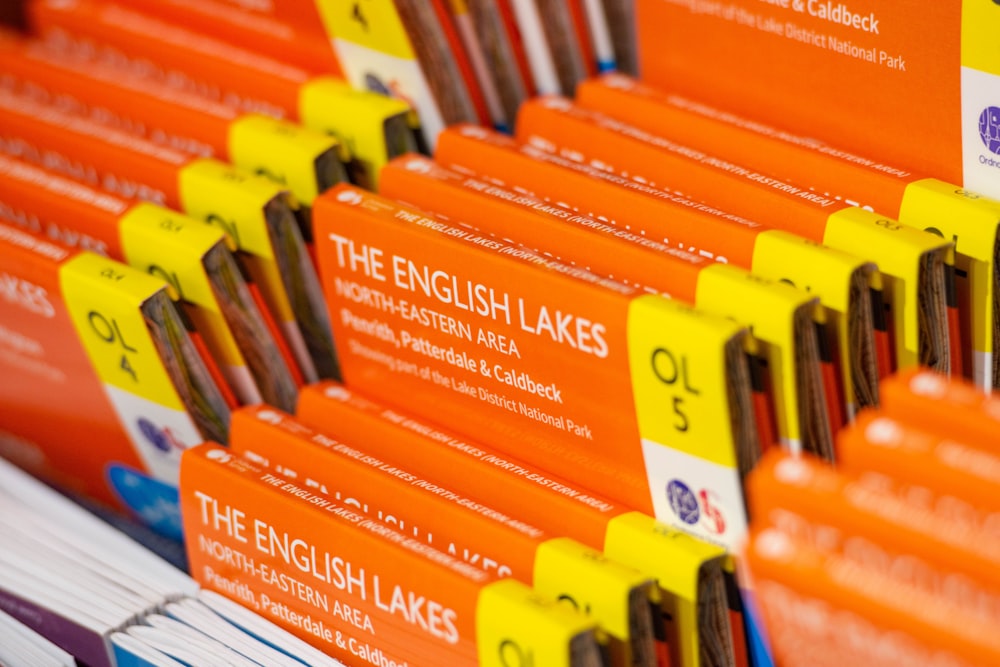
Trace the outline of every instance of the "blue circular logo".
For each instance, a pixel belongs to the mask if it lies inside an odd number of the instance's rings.
[[[991,107],[984,109],[979,119],[979,132],[982,140],[989,151],[996,154],[1000,154],[1000,107]]]
[[[171,450],[171,444],[165,433],[149,420],[141,416],[137,423],[139,429],[145,438],[155,447],[159,450],[166,453]]]
[[[678,480],[673,480],[668,483],[666,490],[668,501],[672,510],[681,520],[690,525],[694,525],[699,521],[700,515],[699,505],[697,498],[687,485]]]

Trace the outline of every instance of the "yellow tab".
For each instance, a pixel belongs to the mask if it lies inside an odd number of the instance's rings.
[[[794,286],[813,296],[818,297],[825,308],[846,314],[849,310],[851,278],[857,270],[862,268],[874,276],[877,270],[875,264],[858,255],[823,246],[797,235],[779,230],[768,230],[758,235],[754,248],[751,270],[757,275]]]
[[[478,660],[480,667],[509,667],[513,665],[557,667],[572,667],[570,648],[573,638],[583,633],[594,632],[594,622],[553,599],[542,595],[521,583],[510,578],[490,584],[482,589],[477,600],[476,617],[476,641],[478,649]]]
[[[744,329],[729,320],[697,311],[678,302],[651,295],[632,300],[628,316],[628,338],[629,360],[640,433],[642,438],[726,467],[736,467],[735,449],[727,397],[727,379],[724,346]]]
[[[707,562],[725,557],[726,553],[724,549],[671,528],[649,516],[638,512],[631,512],[616,517],[609,522],[605,538],[604,554],[653,577],[662,590],[674,598],[671,607],[680,645],[677,652],[681,659],[681,667],[700,667],[700,643],[697,611],[700,567]]]
[[[157,278],[104,257],[85,252],[61,265],[59,275],[60,285],[71,319],[97,374],[102,382],[171,409],[183,411],[183,406],[147,328],[141,307],[152,296],[166,288],[166,284]]]
[[[900,212],[900,221],[909,226],[924,230],[955,243],[956,268],[966,273],[969,286],[971,310],[970,314],[974,350],[988,354],[992,352],[994,255],[1000,224],[1000,202],[976,194],[936,179],[925,179],[909,184],[905,190]]]
[[[222,231],[184,215],[150,203],[140,203],[128,211],[120,220],[119,230],[124,256],[129,265],[163,279],[178,293],[179,297],[200,307],[219,312],[219,307],[211,288],[203,263],[204,255],[226,237]]]
[[[796,333],[794,325],[796,312],[811,301],[818,304],[818,300],[810,298],[806,293],[786,284],[773,282],[729,265],[713,264],[700,273],[696,294],[696,304],[700,309],[732,318],[750,327],[758,341],[764,343],[773,385],[777,390],[776,412],[779,433],[784,440],[799,443],[801,439],[802,428],[799,419],[799,398],[796,382]]]
[[[411,112],[410,107],[401,100],[370,92],[355,90],[344,81],[330,77],[317,77],[300,88],[299,111],[302,123],[307,127],[334,135],[345,145],[350,156],[361,163],[367,178],[374,187],[381,169],[387,161],[405,152],[416,150],[407,119]]]
[[[189,216],[206,221],[219,227],[233,239],[238,248],[258,257],[273,259],[274,255],[268,231],[265,209],[268,203],[283,195],[280,187],[265,178],[253,175],[243,170],[212,159],[197,159],[181,169],[179,176],[179,187],[181,207]]]
[[[857,352],[851,349],[849,326],[852,278],[860,270],[868,277],[869,287],[881,287],[881,282],[876,265],[855,255],[820,245],[803,237],[780,230],[768,230],[758,235],[754,248],[751,269],[754,274],[797,287],[809,294],[818,297],[836,331],[840,359],[848,360]],[[848,405],[853,406],[857,404],[851,372],[851,363],[841,363],[842,382]]]
[[[346,161],[347,154],[340,142],[332,136],[285,121],[256,114],[248,114],[233,122],[229,127],[228,146],[230,158],[233,164],[250,172],[266,177],[283,186],[287,186],[292,194],[302,203],[309,206],[328,184],[320,183],[318,170],[320,157],[328,153],[335,153],[341,161]]]
[[[1000,75],[1000,45],[997,38],[1000,33],[1000,5],[994,0],[964,0],[960,3],[962,7],[961,52],[961,65],[988,73]]]
[[[641,512],[630,512],[614,518],[609,522],[605,538],[604,552],[607,556],[656,578],[658,585],[674,595],[693,601],[697,600],[698,570],[705,561],[726,556],[725,549],[676,530]]]
[[[901,368],[916,364],[919,353],[918,292],[920,260],[925,254],[944,248],[950,248],[950,244],[931,234],[908,227],[893,219],[856,207],[848,207],[829,216],[824,235],[824,244],[875,261],[886,280],[886,298],[893,300],[896,331],[903,333],[897,353],[897,358]],[[954,263],[954,253],[950,249],[945,261]]]
[[[626,641],[630,637],[629,622],[630,612],[629,597],[632,590],[651,583],[650,577],[609,559],[601,552],[585,546],[569,538],[556,538],[544,542],[536,552],[532,584],[539,593],[564,601],[577,610],[592,618],[611,636]]]
[[[955,251],[979,261],[993,263],[994,249],[1000,223],[1000,201],[988,198],[936,179],[923,179],[909,184],[906,188],[900,210],[900,221],[909,226],[924,230],[955,243]]]
[[[344,2],[340,0],[317,0],[317,5],[328,34],[402,59],[412,60],[416,57],[413,51],[403,23],[400,19],[393,0],[367,0],[363,2]]]
[[[226,321],[204,265],[205,255],[221,243],[232,243],[222,230],[152,203],[141,203],[132,207],[120,220],[119,230],[124,256],[129,265],[164,280],[179,296],[199,309],[199,328],[203,323],[207,330],[201,331],[208,340],[211,349],[219,355],[219,361],[228,366],[244,366],[245,361]]]

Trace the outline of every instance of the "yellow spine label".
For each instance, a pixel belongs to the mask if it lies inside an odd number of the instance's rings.
[[[369,92],[356,90],[343,81],[328,77],[318,77],[303,85],[300,91],[299,105],[301,122],[308,127],[334,135],[344,144],[350,156],[361,162],[370,179],[375,181],[381,168],[392,156],[387,140],[388,121],[394,117],[410,115],[410,107],[401,100]]]
[[[245,362],[223,314],[216,295],[212,287],[203,262],[205,254],[229,238],[220,230],[189,217],[150,203],[140,203],[132,208],[120,219],[119,230],[124,255],[129,265],[164,280],[184,300],[197,307],[208,330],[202,332],[210,341],[212,350],[220,355],[219,361],[229,366],[244,366]]]
[[[513,665],[532,665],[552,667],[572,667],[570,645],[573,638],[581,633],[593,631],[594,623],[553,598],[545,596],[514,580],[506,579],[488,585],[482,589],[477,600],[476,617],[476,637],[479,664],[483,667],[509,667]]]
[[[730,404],[729,384],[744,376],[743,399],[748,401],[750,390],[743,351],[754,343],[744,328],[730,319],[708,314],[670,300],[651,295],[637,298],[630,304],[628,319],[629,362],[648,487],[655,516],[664,522],[728,548],[735,548],[746,533],[747,521],[742,485],[738,469],[736,427],[755,430],[751,407]],[[747,446],[755,442],[755,435],[744,434]],[[730,366],[730,362],[743,365],[743,373]]]
[[[164,280],[178,293],[179,297],[203,308],[219,311],[218,304],[213,294],[203,266],[204,255],[225,238],[221,230],[206,225],[187,216],[153,204],[139,203],[120,219],[119,230],[124,255],[130,265]]]
[[[888,278],[886,299],[892,299],[896,330],[902,333],[897,348],[897,358],[901,367],[915,365],[918,359],[920,330],[918,315],[921,258],[926,254],[951,245],[937,236],[906,226],[896,220],[856,207],[850,207],[832,214],[827,221],[823,244],[876,261],[881,273]],[[954,260],[953,252],[948,259],[951,264]]]
[[[630,363],[640,433],[641,437],[725,466],[736,466],[734,443],[726,401],[727,381],[723,347],[741,329],[737,324],[698,312],[680,303],[653,296],[643,296],[631,302],[628,318],[628,332]]]
[[[609,522],[605,538],[604,552],[607,556],[655,577],[659,586],[674,595],[690,601],[697,601],[699,567],[707,561],[725,556],[725,549],[676,530],[641,512],[630,512],[614,518]]]
[[[909,184],[905,191],[900,212],[900,221],[907,225],[929,232],[955,243],[956,268],[965,274],[964,278],[969,281],[970,305],[969,317],[974,351],[988,354],[992,353],[994,251],[1000,222],[1000,202],[979,195],[935,179],[924,179]],[[992,371],[983,369],[983,378],[989,377]]]
[[[876,266],[857,255],[820,245],[794,234],[779,230],[769,230],[758,235],[752,258],[752,273],[776,281],[786,283],[820,299],[825,308],[847,314],[850,304],[850,289],[852,276],[862,266],[874,275]]]
[[[183,406],[148,330],[141,308],[148,299],[167,286],[159,279],[110,259],[88,253],[81,253],[61,266],[59,280],[70,317],[97,374],[103,383],[171,409],[182,411]]]
[[[991,74],[1000,75],[1000,46],[998,46],[997,36],[1000,29],[1000,11],[995,0],[962,0],[961,62],[962,66],[976,69]]]
[[[905,191],[900,213],[900,221],[909,226],[924,230],[955,243],[955,251],[979,261],[992,263],[994,256],[994,245],[1000,224],[1000,201],[981,196],[956,186],[934,179],[924,179],[909,184]]]
[[[796,352],[797,338],[794,324],[797,311],[811,301],[806,293],[786,284],[772,282],[728,265],[715,264],[700,272],[695,304],[707,311],[730,317],[751,327],[756,339],[766,346],[769,370],[778,393],[776,408],[779,433],[783,441],[795,447],[801,444],[802,426],[799,421],[799,397],[796,385]]]
[[[328,34],[403,59],[415,59],[407,33],[392,0],[368,0],[364,2],[346,3],[339,0],[317,0],[317,5]]]
[[[179,176],[179,189],[182,208],[189,216],[206,221],[219,227],[231,237],[238,248],[258,257],[273,259],[273,251],[268,233],[268,225],[265,215],[265,206],[281,194],[280,187],[264,178],[255,176],[241,169],[210,159],[198,159],[181,169]]]
[[[869,286],[881,285],[875,264],[864,260],[855,255],[820,245],[794,234],[779,230],[769,230],[758,235],[754,248],[751,270],[757,275],[794,286],[819,299],[836,331],[840,359],[847,360],[856,353],[851,349],[849,326],[852,278],[859,269],[869,276]],[[848,404],[857,405],[851,373],[851,363],[842,363],[842,382]]]
[[[533,575],[533,587],[540,593],[566,602],[576,609],[591,617],[610,635],[622,640],[629,639],[630,593],[635,588],[647,584],[651,579],[636,570],[624,566],[611,560],[601,552],[590,548],[568,538],[555,538],[545,542],[537,549]]]
[[[321,191],[317,170],[317,158],[326,153],[334,151],[342,160],[346,159],[346,154],[338,140],[330,135],[285,121],[256,114],[248,114],[234,121],[229,128],[228,145],[230,158],[234,165],[269,179],[288,188],[298,201],[310,206]]]
[[[697,667],[701,664],[698,616],[698,593],[700,568],[705,562],[726,556],[724,549],[675,530],[647,515],[637,512],[631,512],[612,519],[607,528],[604,551],[606,555],[654,577],[662,591],[673,598],[670,605],[676,630],[677,652],[683,667]]]

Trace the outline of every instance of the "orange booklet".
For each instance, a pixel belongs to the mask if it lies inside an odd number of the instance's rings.
[[[838,465],[855,472],[869,470],[915,485],[933,489],[956,507],[961,506],[963,516],[975,516],[985,525],[993,513],[1000,512],[1000,498],[997,493],[1000,477],[1000,458],[989,439],[959,437],[944,428],[936,432],[914,426],[907,417],[893,418],[881,411],[869,411],[862,415],[854,426],[842,432],[838,440]]]
[[[653,85],[668,87],[807,136],[815,136],[861,155],[869,155],[1000,199],[1000,67],[995,40],[1000,27],[1000,12],[995,2],[968,0],[916,7],[865,0],[843,3],[740,0],[727,4],[724,11],[701,11],[699,5],[659,0],[639,0],[636,5],[642,79]]]
[[[754,579],[757,598],[767,625],[777,664],[817,667],[841,667],[845,665],[951,665],[957,667],[988,667],[1000,659],[994,623],[971,617],[968,609],[941,595],[931,594],[882,574],[879,570],[852,561],[842,555],[820,552],[809,542],[798,540],[770,526],[752,530],[743,558]]]
[[[865,470],[839,472],[809,457],[793,458],[781,455],[765,457],[748,479],[748,493],[755,529],[771,525],[791,537],[832,565],[838,577],[870,595],[880,594],[902,610],[926,609],[923,618],[974,633],[996,623],[1000,600],[1000,579],[995,572],[999,554],[996,536],[990,534],[988,513],[952,496],[933,485],[913,484],[908,480]],[[1000,648],[991,632],[982,638]]]
[[[345,81],[329,76],[317,76],[307,71],[110,2],[84,0],[70,5],[54,2],[36,2],[29,5],[30,24],[55,51],[81,52],[132,72],[230,106],[244,113],[258,113],[298,121],[304,126],[335,135],[348,150],[353,160],[349,166],[353,180],[373,188],[378,168],[389,158],[416,147],[409,121],[416,120],[405,102],[351,88]]]
[[[90,250],[125,263],[165,280],[176,292],[206,346],[210,369],[217,363],[222,375],[220,387],[234,391],[233,402],[253,404],[263,401],[292,410],[297,396],[297,382],[278,344],[283,340],[261,299],[257,286],[244,278],[246,272],[230,251],[232,241],[219,229],[157,205],[125,200],[24,162],[0,155],[0,202],[5,208],[0,217],[33,233],[72,248]]]
[[[327,316],[314,267],[305,248],[285,190],[270,181],[209,158],[197,158],[34,101],[26,97],[0,90],[0,152],[51,168],[64,175],[130,199],[145,200],[182,211],[195,218],[204,220],[222,228],[245,254],[245,263],[281,330],[303,377],[310,382],[318,377],[337,377],[337,371]]]
[[[303,212],[302,233],[309,239],[308,208],[319,193],[347,178],[342,161],[347,155],[335,137],[285,121],[258,114],[241,113],[228,106],[125,72],[120,69],[75,53],[57,52],[41,41],[31,41],[0,33],[0,66],[6,74],[5,87],[45,103],[58,103],[61,108],[123,131],[136,134],[155,143],[203,157],[214,157],[251,172],[263,175],[286,187],[307,210]]]
[[[771,377],[780,443],[794,451],[805,451],[832,458],[831,420],[821,375],[816,319],[823,320],[817,299],[788,285],[766,281],[742,271],[584,216],[575,215],[535,199],[450,170],[422,156],[403,156],[388,164],[382,171],[382,194],[450,219],[474,225],[481,231],[517,243],[542,254],[682,300],[701,309],[732,318],[752,328],[762,348],[758,355]],[[774,441],[762,441],[766,448]]]
[[[0,387],[0,431],[6,458],[61,487],[130,512],[159,531],[179,540],[181,533],[177,513],[177,477],[181,451],[208,438],[227,439],[230,410],[188,333],[185,321],[169,297],[167,282],[91,252],[72,251],[0,222]]]
[[[1000,540],[989,524],[990,507],[977,507],[952,497],[945,491],[909,481],[905,477],[864,470],[839,471],[811,457],[793,457],[777,451],[765,456],[747,480],[748,500],[756,526],[771,525],[808,542],[817,550],[838,554],[891,576],[913,577],[913,585],[943,595],[949,586],[956,599],[980,592],[989,603],[983,607],[1000,610],[1000,574],[997,570]],[[968,604],[969,611],[979,610],[979,605]],[[973,510],[959,513],[964,505]]]
[[[681,190],[688,196],[761,220],[770,225],[877,262],[884,279],[890,284],[884,292],[894,322],[896,367],[906,368],[919,363],[949,372],[951,349],[947,315],[945,265],[954,263],[953,245],[934,235],[906,227],[891,219],[841,202],[755,171],[751,165],[740,165],[577,106],[565,98],[549,97],[532,100],[522,105],[517,122],[517,138],[551,152],[555,152],[655,186]]]
[[[319,264],[347,384],[388,402],[403,404],[415,414],[474,431],[484,443],[567,477],[669,524],[721,544],[734,544],[744,527],[741,479],[759,453],[745,353],[746,332],[737,324],[478,233],[425,216],[418,211],[343,184],[320,197],[314,210]]]
[[[448,423],[499,450],[565,476],[682,531],[732,549],[745,529],[740,482],[759,454],[744,340],[736,323],[546,257],[350,187],[339,186],[319,198],[314,210],[320,265],[348,385],[425,417]]]
[[[956,243],[955,281],[958,306],[955,325],[961,331],[963,374],[985,387],[992,386],[997,360],[992,354],[1000,333],[993,280],[1000,203],[975,194],[951,184],[856,155],[808,137],[796,135],[674,93],[662,91],[626,76],[614,74],[585,81],[577,88],[576,99],[581,106],[604,113],[649,132],[674,137],[695,148],[736,160],[793,183],[807,185],[815,192],[831,192],[846,203],[880,211],[898,218],[903,223],[941,236]]]
[[[617,234],[646,237],[681,251],[751,270],[755,275],[796,285],[818,296],[828,316],[826,331],[835,365],[840,370],[831,396],[842,394],[848,419],[857,408],[877,404],[878,377],[877,358],[887,361],[887,354],[876,354],[876,323],[886,334],[881,305],[880,277],[872,264],[851,255],[819,246],[796,236],[698,202],[677,193],[660,190],[517,142],[510,138],[473,126],[456,126],[440,134],[436,161],[469,177],[546,201],[555,210],[565,209],[615,227]],[[890,372],[886,363],[882,372]]]
[[[971,443],[992,443],[1000,423],[1000,398],[992,394],[985,394],[970,383],[954,379],[948,379],[924,369],[913,369],[883,381],[883,390],[885,397],[884,412],[913,426]]]
[[[321,650],[341,660],[387,665],[411,664],[502,667],[523,654],[554,667],[601,666],[603,662],[593,623],[566,606],[547,599],[511,578],[500,581],[461,560],[356,512],[351,506],[260,467],[211,443],[187,451],[181,462],[181,509],[191,571],[201,585],[246,605]]]
[[[267,57],[299,67],[318,75],[325,74],[337,76],[341,74],[340,65],[315,7],[309,12],[308,2],[295,6],[288,2],[233,3],[222,0],[120,0],[123,4],[172,22],[255,51]]]
[[[565,601],[594,619],[609,638],[609,649],[615,665],[657,666],[653,627],[652,604],[660,598],[651,577],[608,558],[603,554],[559,533],[550,534],[515,515],[506,515],[483,499],[465,496],[436,478],[422,478],[391,457],[384,459],[372,455],[366,445],[368,438],[346,442],[335,440],[272,408],[258,405],[233,414],[229,448],[255,463],[334,500],[355,507],[355,511],[453,556],[498,578],[510,577],[529,585],[544,596]]]
[[[375,457],[393,461],[419,476],[488,503],[497,510],[516,517],[550,533],[568,536],[619,561],[656,577],[663,594],[661,604],[672,665],[697,666],[702,647],[727,665],[729,645],[738,656],[744,650],[739,599],[727,600],[726,586],[735,586],[723,568],[723,550],[672,529],[642,513],[631,510],[563,478],[506,455],[369,398],[331,381],[307,386],[300,395],[297,418],[325,434],[348,443],[364,443],[365,450]],[[717,614],[731,604],[735,637],[726,623],[719,623]],[[698,614],[705,607],[712,613]]]

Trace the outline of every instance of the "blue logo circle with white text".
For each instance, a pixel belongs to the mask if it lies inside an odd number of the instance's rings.
[[[989,151],[995,154],[1000,154],[1000,107],[991,107],[984,109],[979,119],[979,132],[982,140]]]
[[[138,419],[137,425],[140,431],[147,440],[155,447],[162,452],[169,452],[171,448],[170,443],[168,439],[161,429],[160,429],[148,419],[142,417]]]
[[[678,480],[671,480],[668,484],[666,490],[668,501],[672,510],[681,520],[690,525],[694,525],[699,521],[700,515],[699,505],[697,498],[687,485]]]

